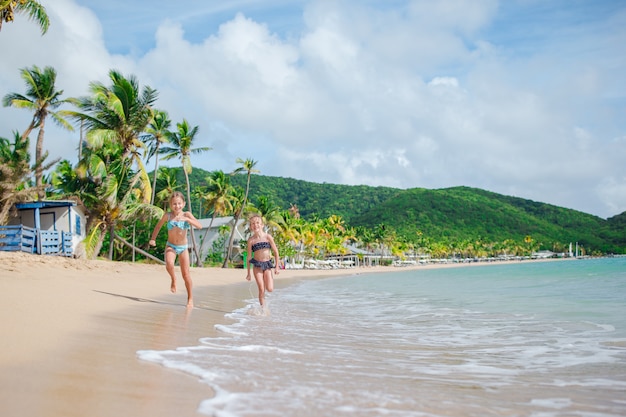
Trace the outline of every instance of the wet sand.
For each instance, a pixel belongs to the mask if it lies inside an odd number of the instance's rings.
[[[0,331],[2,335],[0,343],[0,415],[9,417],[44,416],[54,417],[89,416],[195,416],[199,401],[211,396],[209,387],[199,383],[195,378],[138,360],[135,352],[145,349],[172,349],[178,346],[196,345],[199,338],[215,334],[214,324],[229,322],[223,315],[245,305],[244,300],[257,295],[256,285],[247,282],[242,269],[192,268],[195,308],[187,310],[184,286],[179,277],[177,295],[169,292],[170,282],[164,266],[116,262],[80,260],[20,253],[0,252]],[[296,279],[365,272],[360,268],[331,270],[285,270],[276,277],[276,287],[284,286]],[[367,268],[366,272],[375,272],[376,268]]]
[[[209,387],[200,383],[194,377],[138,360],[136,354],[138,350],[165,350],[183,346],[195,346],[200,338],[215,335],[215,324],[228,323],[225,314],[244,306],[244,299],[257,298],[256,284],[247,283],[243,269],[192,268],[195,308],[187,310],[184,286],[179,277],[178,293],[171,295],[169,278],[163,265],[83,260],[0,251],[0,415],[10,417],[71,417],[128,416],[139,417],[170,416],[196,416],[199,403],[212,395]],[[407,268],[376,267],[326,270],[285,270],[275,277],[275,287],[280,288],[300,279],[402,270]],[[410,266],[410,268],[427,268],[450,267],[459,265]]]

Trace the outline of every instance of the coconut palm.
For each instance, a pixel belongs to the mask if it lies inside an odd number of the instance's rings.
[[[156,192],[155,202],[158,206],[164,209],[164,210],[168,208],[169,198],[174,191],[178,191],[183,187],[177,183],[177,170],[175,169],[161,167],[156,174],[158,180],[157,184],[160,191]]]
[[[76,120],[82,122],[87,131],[86,136],[86,141],[91,150],[106,149],[113,142],[119,144],[122,150],[121,155],[114,155],[123,161],[123,165],[130,170],[133,164],[137,167],[136,171],[140,178],[138,185],[142,192],[141,197],[143,202],[149,202],[152,195],[150,181],[143,163],[141,151],[146,147],[139,138],[153,118],[152,106],[157,98],[157,91],[146,85],[141,90],[135,76],[125,77],[117,71],[111,69],[109,76],[112,84],[108,87],[98,82],[91,82],[90,87],[90,96],[70,99],[82,112],[69,111],[64,113]],[[105,163],[110,163],[111,156],[101,154]]]
[[[233,175],[246,170],[247,175],[246,186],[244,197],[240,204],[241,210],[235,210],[233,222],[233,227],[229,238],[228,245],[223,267],[226,267],[231,256],[235,233],[236,231],[236,226],[241,217],[244,213],[247,203],[251,176],[252,172],[261,172],[253,168],[257,162],[251,159],[244,160],[240,158],[237,158],[236,162],[243,165],[238,168],[232,173]]]
[[[15,203],[27,199],[32,195],[32,191],[29,187],[25,186],[32,172],[29,165],[28,144],[28,139],[23,140],[19,133],[14,132],[14,140],[12,144],[8,139],[0,137],[0,225],[6,224],[9,216],[9,212]]]
[[[169,146],[164,146],[160,152],[164,155],[163,159],[168,160],[176,158],[180,159],[186,181],[188,206],[191,211],[192,207],[191,202],[191,195],[189,175],[192,171],[191,158],[191,154],[198,154],[212,149],[208,147],[193,148],[194,142],[199,129],[198,126],[191,127],[187,120],[183,119],[183,123],[177,123],[177,130],[170,135],[170,141]],[[198,249],[195,240],[195,236],[191,232],[192,243],[192,247],[196,257],[196,263],[200,260]]]
[[[289,257],[293,261],[295,256],[299,254],[301,250],[301,233],[304,220],[294,216],[294,212],[290,209],[281,211],[281,225],[282,225],[280,233],[275,235],[274,238],[277,245],[283,258]]]
[[[230,197],[232,187],[230,184],[230,177],[220,170],[212,172],[210,176],[206,178],[208,184],[207,191],[203,198],[208,212],[212,210],[212,216],[208,227],[203,237],[202,249],[199,251],[204,254],[204,247],[208,244],[207,240],[208,234],[212,227],[215,217],[219,215],[222,216],[233,210],[232,200]]]
[[[80,177],[84,179],[86,186],[81,192],[81,196],[88,210],[88,234],[85,240],[85,248],[88,256],[93,257],[97,256],[103,245],[105,234],[109,235],[109,250],[108,259],[113,260],[113,252],[116,235],[115,231],[124,226],[124,222],[142,217],[159,217],[164,211],[148,203],[141,185],[142,177],[140,172],[129,169],[127,161],[122,158],[124,150],[119,142],[111,141],[98,148],[86,147],[83,159],[77,165],[76,171]]]
[[[232,174],[237,174],[240,172],[246,171],[247,176],[245,194],[243,204],[244,208],[247,203],[250,185],[251,173],[258,173],[261,171],[254,169],[254,168],[257,163],[258,162],[251,159],[244,160],[240,158],[237,158],[236,163],[243,165],[236,169]]]
[[[162,110],[154,110],[153,117],[146,130],[147,135],[143,139],[148,147],[146,162],[149,162],[150,158],[154,156],[155,160],[154,175],[152,189],[151,204],[154,204],[156,189],[156,183],[159,164],[159,151],[162,144],[169,142],[169,137],[171,133],[169,130],[171,123],[167,112]]]
[[[266,226],[275,233],[279,233],[282,226],[282,219],[280,207],[275,204],[271,199],[266,196],[260,196],[256,204],[256,207],[259,213],[262,217]]]
[[[27,14],[30,20],[36,21],[40,27],[42,35],[46,33],[50,24],[48,16],[43,5],[36,1],[32,0],[0,0],[0,30],[1,30],[3,22],[13,22],[16,13]]]
[[[223,263],[222,268],[226,268],[231,257],[235,234],[237,229],[237,225],[240,218],[242,214],[246,208],[244,205],[245,193],[242,187],[231,187],[229,191],[229,195],[228,197],[232,206],[233,212],[233,221],[227,247],[226,255]]]
[[[21,136],[27,139],[34,128],[38,128],[38,135],[35,150],[35,183],[38,190],[39,199],[45,198],[45,191],[43,185],[43,160],[44,154],[43,145],[46,119],[50,117],[60,126],[71,131],[72,127],[65,119],[62,112],[54,111],[69,100],[60,100],[63,90],[57,90],[55,85],[56,77],[56,71],[51,67],[45,67],[42,71],[37,65],[30,68],[25,68],[20,71],[21,76],[25,83],[27,88],[26,94],[10,93],[4,96],[2,105],[31,110],[34,114],[30,124]]]

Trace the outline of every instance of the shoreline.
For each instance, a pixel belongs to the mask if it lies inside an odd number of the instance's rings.
[[[169,279],[163,265],[73,259],[20,253],[0,252],[0,301],[2,341],[0,345],[3,353],[0,357],[0,412],[4,415],[64,417],[125,415],[142,416],[200,415],[196,411],[201,400],[212,396],[210,388],[189,375],[136,359],[137,350],[165,350],[185,346],[195,346],[200,338],[216,334],[215,325],[227,322],[226,314],[245,305],[244,300],[256,296],[256,285],[247,283],[244,269],[192,268],[195,309],[185,309],[186,297],[182,284],[177,294],[169,294]],[[342,269],[286,269],[275,277],[275,288],[282,288],[300,280],[361,274],[452,267],[465,267],[507,263],[509,262],[421,265],[401,267],[365,267]]]

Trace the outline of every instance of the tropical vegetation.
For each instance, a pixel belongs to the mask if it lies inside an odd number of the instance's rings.
[[[200,129],[186,120],[173,124],[166,111],[155,108],[159,93],[149,86],[141,86],[136,77],[111,70],[108,84],[92,82],[87,96],[63,99],[53,69],[32,67],[21,71],[26,83],[27,94],[12,93],[5,96],[4,105],[25,108],[33,113],[32,121],[21,134],[16,131],[12,139],[0,138],[0,224],[5,224],[14,203],[31,199],[74,199],[84,205],[88,215],[87,237],[83,243],[87,257],[105,256],[112,260],[133,260],[137,249],[159,258],[166,236],[159,236],[156,250],[146,246],[153,225],[167,207],[168,196],[175,190],[185,190],[188,208],[199,218],[210,218],[211,226],[217,217],[232,216],[231,221],[221,227],[218,238],[210,243],[205,233],[197,243],[192,233],[193,258],[198,266],[205,263],[227,267],[241,263],[240,254],[246,241],[236,241],[234,225],[254,212],[260,214],[276,240],[282,255],[292,260],[370,255],[385,263],[397,259],[527,256],[542,249],[564,254],[575,241],[586,254],[626,253],[626,213],[607,220],[577,211],[466,187],[457,187],[438,190],[320,184],[293,179],[259,175],[256,160],[237,158],[232,172],[193,170],[193,158],[211,149],[205,146],[198,146]],[[85,130],[85,139],[80,141],[76,164],[67,160],[46,162],[43,139],[45,123],[48,117],[69,129],[68,119]],[[29,134],[37,129],[38,135],[34,159],[29,154]],[[154,169],[148,173],[146,166],[154,157]],[[171,161],[175,166],[160,166],[159,161]],[[136,247],[130,241],[142,242]]]
[[[43,6],[40,2],[32,0],[0,0],[0,31],[2,27],[3,22],[13,22],[15,18],[15,14],[23,14],[27,15],[29,19],[34,21],[39,25],[42,35],[46,33],[49,27],[49,18]]]

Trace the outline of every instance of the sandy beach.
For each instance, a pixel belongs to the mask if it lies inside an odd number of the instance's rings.
[[[209,387],[200,383],[193,377],[138,360],[136,354],[138,350],[164,350],[196,345],[199,338],[215,335],[215,324],[229,322],[223,315],[245,305],[243,300],[257,296],[256,285],[245,281],[245,271],[239,269],[193,268],[195,309],[185,309],[186,295],[179,274],[179,291],[175,295],[169,292],[169,279],[163,265],[144,264],[73,259],[20,253],[0,252],[0,296],[1,330],[0,415],[10,417],[46,416],[51,417],[92,416],[195,416],[199,401],[212,395]],[[406,268],[376,267],[326,270],[284,270],[276,277],[275,286],[279,288],[300,279],[402,270]],[[458,265],[429,265],[416,268],[432,268]]]
[[[193,268],[195,309],[185,309],[186,295],[180,278],[178,294],[169,293],[169,279],[163,266],[33,255],[22,253],[0,252],[0,298],[1,330],[0,415],[9,417],[42,416],[54,417],[87,416],[195,416],[199,401],[210,396],[209,388],[191,377],[137,359],[136,352],[143,349],[172,349],[178,346],[196,345],[199,338],[214,334],[214,324],[227,322],[225,314],[244,305],[243,300],[257,294],[256,285],[248,283],[242,269]],[[297,279],[388,270],[397,268],[357,268],[330,270],[284,270],[276,277],[275,286],[279,288]]]

